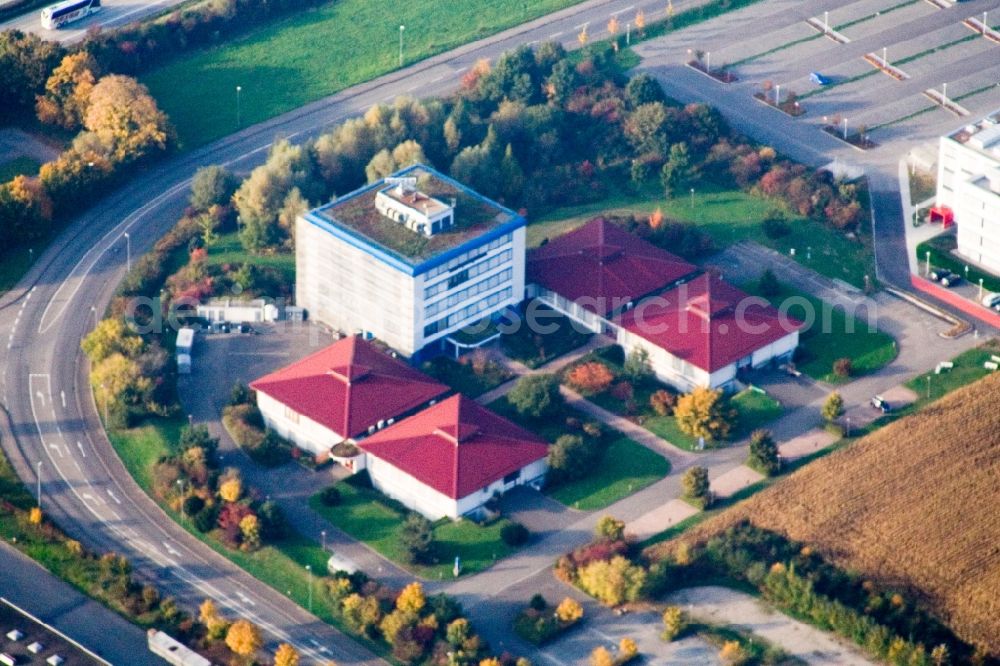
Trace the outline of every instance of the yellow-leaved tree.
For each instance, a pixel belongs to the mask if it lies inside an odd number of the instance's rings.
[[[36,112],[40,122],[58,125],[68,130],[76,129],[81,125],[89,104],[89,98],[94,87],[99,69],[97,63],[91,54],[85,51],[79,51],[65,56],[59,65],[52,72],[45,84],[45,93],[36,98]]]
[[[566,597],[556,608],[555,615],[559,621],[567,624],[576,622],[583,617],[584,611],[581,605],[575,600],[570,597]]]
[[[244,619],[240,619],[233,623],[230,627],[226,635],[226,645],[236,654],[240,656],[247,657],[253,656],[260,648],[262,644],[262,639],[260,631],[255,625]]]
[[[43,513],[40,507],[36,506],[30,509],[29,514],[29,523],[33,525],[40,525],[43,520]]]
[[[119,163],[137,160],[155,150],[164,150],[169,143],[171,132],[166,116],[158,108],[155,101],[146,87],[133,78],[121,75],[109,75],[101,78],[94,86],[89,97],[89,104],[83,122],[86,129],[93,132],[115,162]]]
[[[737,413],[729,406],[722,390],[713,390],[706,387],[697,387],[693,391],[678,398],[674,411],[677,424],[682,431],[693,436],[715,441],[724,439],[730,434]]]
[[[218,640],[224,636],[228,627],[228,623],[218,610],[216,605],[212,599],[205,599],[199,607],[199,621],[205,626],[209,637],[214,640]]]
[[[238,476],[233,475],[221,482],[219,486],[219,495],[225,502],[235,502],[239,500],[243,493],[242,482]]]
[[[593,650],[590,656],[590,662],[591,666],[615,666],[615,659],[609,650],[603,646],[599,646]]]
[[[396,606],[400,611],[414,613],[418,613],[424,607],[426,600],[422,585],[418,582],[414,581],[406,586],[399,594],[396,601]]]
[[[300,660],[300,656],[293,646],[287,643],[282,643],[275,652],[274,661],[274,666],[299,666]]]
[[[109,318],[101,321],[81,342],[82,349],[92,363],[97,363],[107,358],[114,353],[118,353],[128,358],[135,358],[143,351],[144,343],[142,338],[129,328],[121,318]]]

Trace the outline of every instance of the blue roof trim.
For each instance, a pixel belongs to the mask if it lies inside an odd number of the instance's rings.
[[[429,166],[418,163],[396,172],[389,177],[403,177],[415,170],[423,170],[437,178],[450,184],[464,193],[511,216],[511,220],[480,235],[460,245],[445,251],[418,264],[414,264],[403,256],[381,245],[346,225],[336,224],[316,214],[332,207],[344,201],[385,186],[385,179],[363,186],[305,214],[304,219],[341,240],[399,271],[411,276],[416,276],[432,269],[469,250],[491,241],[526,225],[526,219],[514,211],[482,195],[459,182]]]

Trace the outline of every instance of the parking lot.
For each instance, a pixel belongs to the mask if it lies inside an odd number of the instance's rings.
[[[1000,25],[1000,2],[983,0],[940,7],[926,0],[860,0],[852,3],[781,1],[756,5],[684,31],[683,38],[669,36],[638,45],[635,50],[644,58],[642,67],[658,70],[670,93],[685,99],[698,87],[702,98],[722,108],[771,117],[776,124],[802,123],[818,133],[823,125],[847,126],[849,136],[862,128],[880,146],[863,160],[893,162],[913,145],[934,140],[939,135],[1000,107],[1000,43],[988,39],[962,22],[968,19],[979,26],[986,11],[988,26]],[[764,90],[785,100],[793,92],[806,112],[795,120],[776,110],[767,110],[751,96]],[[713,70],[725,67],[739,78],[732,84],[717,83],[683,64],[701,51]],[[967,118],[944,109],[924,91],[946,92],[947,99],[969,111]],[[904,78],[898,81],[863,59],[868,53],[903,71]],[[840,149],[847,160],[859,161],[846,144],[830,144],[833,157]],[[830,82],[822,87],[809,78],[812,72],[820,72]],[[843,43],[823,34],[824,26],[843,39]]]

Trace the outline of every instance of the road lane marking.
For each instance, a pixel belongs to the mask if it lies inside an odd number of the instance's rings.
[[[84,449],[82,442],[78,441],[77,442],[77,446],[79,449],[83,458],[86,458],[87,456]]]
[[[57,444],[50,443],[47,445],[50,449],[54,449],[58,454],[60,459],[61,459],[65,457],[61,449]]]
[[[60,391],[61,401],[63,409],[65,409],[67,405],[66,400],[65,391]]]
[[[122,504],[121,500],[118,498],[110,488],[107,488],[106,491],[113,501],[120,505]]]

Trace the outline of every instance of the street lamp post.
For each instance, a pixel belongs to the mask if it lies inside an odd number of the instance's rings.
[[[828,18],[828,11],[824,11],[824,34],[828,33],[829,31]]]
[[[312,612],[313,600],[312,570],[311,565],[307,564],[305,567],[308,574],[308,609],[310,613]]]
[[[405,25],[399,25],[399,66],[402,67],[404,62],[403,53],[403,34],[405,29]]]
[[[177,479],[176,483],[177,483],[181,493],[181,501],[180,505],[181,507],[182,521],[187,519],[184,503],[185,497],[184,487],[184,483],[183,479]]]
[[[844,129],[843,130],[843,136],[845,141],[847,140],[848,134],[848,119],[845,117],[843,120]]]
[[[126,241],[126,245],[127,271],[131,271],[131,262],[130,257],[131,253],[130,248],[130,235],[127,231],[123,234]]]
[[[710,51],[706,51],[706,73],[710,74],[711,70],[711,55]]]
[[[321,533],[321,547],[325,554],[326,550],[326,534],[327,536],[326,530],[322,530]]]
[[[41,468],[44,462],[40,460],[36,464],[37,492],[37,500],[39,511],[42,507],[41,475]]]
[[[982,20],[983,34],[985,35],[987,31],[988,26],[987,21],[987,13],[985,10],[983,13],[983,22]]]
[[[627,22],[626,41],[627,46],[630,45],[631,22]]]
[[[242,86],[238,85],[235,87],[236,93],[236,123],[237,127],[241,127],[241,94]]]
[[[690,204],[693,209],[694,206],[694,200],[695,190],[694,188],[690,188]]]
[[[775,87],[775,106],[780,106],[780,84],[776,84]]]
[[[929,277],[930,272],[931,270],[931,266],[930,262],[931,258],[931,252],[927,251],[925,255],[926,265],[925,275]]]
[[[92,305],[91,307],[91,311],[93,315],[95,328],[97,327],[98,323],[98,317],[96,308],[97,307]]]
[[[846,436],[850,438],[851,428],[851,420],[850,415],[846,417],[847,427]]]
[[[984,279],[980,277],[979,282],[979,298],[980,302],[982,301],[983,293],[983,287]]]
[[[33,248],[29,248],[29,264],[32,264],[33,262]]]
[[[928,374],[926,377],[927,387],[927,399],[930,399],[931,395],[931,375]]]
[[[888,66],[887,55],[887,47],[883,46],[883,51],[882,58],[883,66]]]

